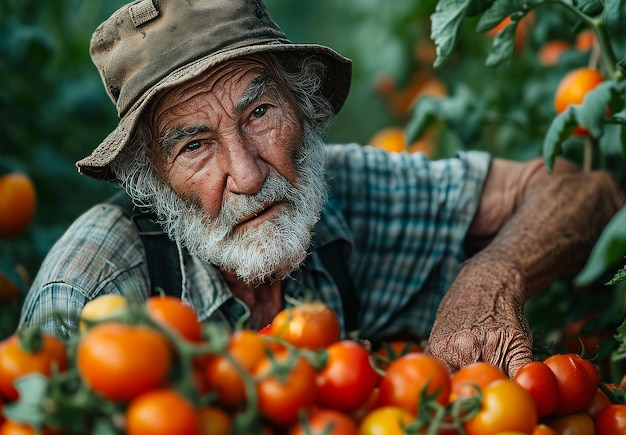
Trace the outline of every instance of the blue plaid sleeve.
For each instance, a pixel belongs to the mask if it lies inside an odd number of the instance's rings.
[[[357,145],[329,146],[329,170],[331,193],[340,205],[354,239],[354,250],[348,263],[361,304],[360,320],[362,336],[374,339],[404,331],[411,331],[422,336],[428,336],[439,303],[464,260],[464,238],[477,208],[484,180],[488,171],[490,159],[487,154],[478,152],[460,153],[453,158],[432,161],[420,154],[394,153]]]

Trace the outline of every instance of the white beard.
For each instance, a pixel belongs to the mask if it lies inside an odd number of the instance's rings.
[[[324,177],[324,167],[326,159],[326,149],[320,137],[307,128],[297,156],[294,160],[297,176],[294,187],[273,168],[260,190],[252,195],[241,195],[224,203],[217,217],[212,220],[199,203],[198,199],[182,199],[167,185],[160,181],[158,186],[151,186],[155,194],[152,200],[152,206],[169,237],[178,242],[191,253],[210,263],[234,273],[247,284],[259,284],[271,280],[284,278],[304,262],[311,239],[311,232],[327,199],[327,188]],[[241,219],[261,208],[264,203],[282,201],[278,216],[259,225],[243,230],[234,228]]]

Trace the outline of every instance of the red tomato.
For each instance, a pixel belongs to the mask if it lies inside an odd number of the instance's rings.
[[[417,412],[421,390],[425,387],[429,395],[437,393],[434,399],[443,406],[448,405],[451,389],[451,381],[448,372],[434,357],[423,353],[409,353],[390,364],[385,375],[380,380],[378,406],[395,406],[400,407],[412,413]]]
[[[475,362],[463,367],[452,376],[451,381],[451,400],[455,400],[462,397],[469,397],[477,393],[477,387],[481,390],[494,381],[498,379],[508,379],[507,375],[500,369],[486,362]]]
[[[170,389],[155,389],[147,392],[135,398],[128,406],[125,416],[127,435],[146,435],[199,434],[200,424],[199,416],[190,402],[179,393]]]
[[[593,420],[586,412],[579,412],[560,416],[552,416],[546,419],[545,420],[545,424],[556,431],[560,435],[592,435],[596,434]],[[597,434],[600,435],[606,435],[604,434]]]
[[[172,362],[171,346],[167,339],[155,330],[146,326],[115,323],[99,323],[88,330],[77,346],[76,360],[77,368],[82,379],[93,391],[110,400],[127,401],[151,389],[165,385]]]
[[[411,413],[402,408],[393,406],[386,406],[375,409],[366,415],[359,426],[359,435],[406,435],[405,427],[413,421],[413,417]]]
[[[63,371],[68,367],[68,362],[65,345],[57,338],[49,334],[43,333],[39,347],[35,349],[27,349],[23,346],[30,343],[23,342],[19,335],[15,334],[0,342],[0,394],[9,400],[15,400],[20,396],[14,385],[14,381],[19,378],[36,372],[48,377],[51,373],[52,367],[56,364],[57,370]],[[31,340],[27,337],[26,341]]]
[[[217,356],[210,359],[205,367],[205,372],[208,388],[215,390],[218,395],[218,402],[227,407],[234,407],[245,402],[247,397],[244,383],[239,372],[226,357]],[[232,333],[227,349],[228,354],[244,371],[251,373],[256,366],[265,356],[265,346],[263,340],[256,332],[248,330],[242,330]]]
[[[535,403],[539,417],[545,416],[553,412],[557,408],[559,396],[557,379],[551,369],[543,363],[538,361],[531,361],[522,366],[514,377],[514,381],[528,391]]]
[[[371,395],[378,382],[379,377],[370,362],[368,352],[363,346],[353,341],[343,340],[333,344],[327,348],[328,359],[325,365],[316,377],[317,387],[317,396],[316,403],[322,407],[345,411],[352,411],[365,403]]]
[[[580,357],[578,354],[558,354],[548,357],[544,362],[552,371],[555,375],[558,386],[558,404],[553,414],[557,415],[573,413],[583,410],[592,400],[597,390],[599,383],[599,376],[598,372],[591,362]]]
[[[188,340],[194,342],[200,341],[202,328],[194,310],[183,302],[180,298],[172,296],[163,295],[161,296],[155,296],[151,297],[146,300],[146,308],[151,318],[161,325],[169,328]]]
[[[317,434],[332,435],[358,435],[358,429],[356,423],[344,413],[335,410],[321,409],[315,409],[310,412],[303,421],[301,421],[290,429],[288,435],[313,435]]]
[[[597,434],[626,434],[626,404],[611,404],[599,412],[595,419],[595,428]]]
[[[297,347],[311,349],[317,349],[327,347],[339,340],[340,336],[340,326],[338,318],[335,312],[322,302],[308,302],[300,305],[284,309],[275,316],[271,324],[269,331],[269,335],[280,338]]]
[[[284,365],[294,359],[288,349],[275,354],[274,361],[268,357],[262,359],[256,368],[254,373],[257,379],[258,408],[262,414],[274,423],[280,426],[288,426],[296,422],[299,411],[311,407],[315,401],[316,383],[316,372],[310,362],[301,356],[297,356],[292,367],[287,368],[286,376],[280,376],[272,372],[277,364],[282,365],[281,370],[285,369]]]
[[[599,412],[603,409],[608,406],[612,403],[605,393],[599,388],[598,388],[594,397],[590,403],[589,403],[585,409],[585,412],[589,414],[593,418],[595,419]]]
[[[483,397],[481,409],[470,421],[465,424],[467,435],[490,435],[508,431],[514,431],[526,433],[532,432],[538,421],[537,412],[533,401],[529,393],[517,383],[508,379],[500,379],[492,382],[482,390]]]

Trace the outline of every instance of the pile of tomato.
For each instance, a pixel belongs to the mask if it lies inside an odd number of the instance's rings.
[[[451,376],[438,361],[411,342],[390,342],[377,349],[358,339],[341,339],[339,322],[334,312],[321,302],[305,302],[285,309],[262,331],[239,329],[233,332],[215,324],[201,325],[192,310],[175,297],[155,296],[144,302],[130,302],[119,296],[104,296],[87,304],[81,315],[79,331],[66,343],[37,329],[23,330],[0,343],[0,392],[2,411],[0,435],[37,433],[52,434],[184,434],[343,435],[444,434],[490,435],[609,434],[626,433],[626,407],[622,387],[602,383],[593,363],[575,354],[560,354],[524,365],[512,380],[496,367],[482,362],[469,364]]]

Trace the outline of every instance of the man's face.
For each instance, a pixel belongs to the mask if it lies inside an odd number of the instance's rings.
[[[251,61],[238,61],[218,67],[195,81],[162,96],[152,110],[152,127],[158,138],[154,160],[158,174],[169,187],[162,186],[155,203],[156,212],[165,218],[164,225],[170,236],[207,261],[234,272],[246,283],[256,283],[286,276],[304,260],[310,240],[310,234],[326,198],[323,178],[324,148],[319,138],[305,129],[304,137],[294,105],[279,85],[266,74],[262,64]]]

